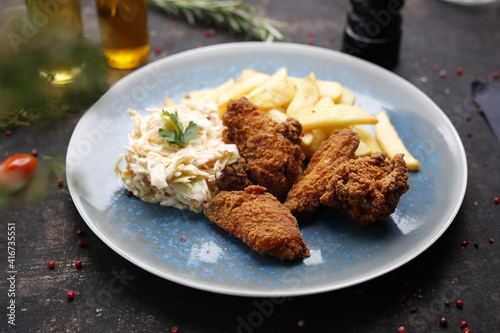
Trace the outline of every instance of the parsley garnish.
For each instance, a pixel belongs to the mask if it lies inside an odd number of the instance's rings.
[[[184,131],[184,127],[179,120],[177,111],[173,114],[172,114],[164,110],[162,114],[169,117],[172,120],[173,128],[172,130],[159,129],[159,134],[164,137],[167,142],[171,144],[175,144],[181,148],[185,146],[189,141],[195,138],[198,134],[198,126],[192,121],[189,122],[188,126]]]

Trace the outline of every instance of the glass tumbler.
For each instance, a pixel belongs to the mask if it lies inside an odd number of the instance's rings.
[[[56,1],[26,0],[26,4],[29,18],[29,24],[25,27],[31,31],[29,44],[39,51],[43,53],[44,63],[40,69],[40,75],[48,79],[52,85],[59,86],[65,85],[74,81],[82,73],[82,62],[77,55],[78,48],[81,47],[83,40],[83,33],[80,6],[79,0]]]
[[[118,69],[129,69],[137,67],[144,63],[148,57],[150,49],[148,33],[146,0],[95,0],[96,4],[99,21],[101,40],[104,55],[109,66]]]

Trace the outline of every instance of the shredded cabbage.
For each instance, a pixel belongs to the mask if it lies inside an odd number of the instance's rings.
[[[127,111],[132,117],[134,129],[128,136],[128,143],[125,154],[120,155],[115,169],[129,191],[144,201],[183,209],[187,209],[203,213],[211,199],[210,189],[215,183],[225,166],[234,162],[240,157],[236,145],[224,143],[222,137],[223,125],[217,114],[217,107],[215,103],[199,104],[184,102],[185,103],[164,108],[171,113],[178,112],[179,121],[185,126],[192,120],[198,126],[199,134],[180,149],[176,144],[170,144],[158,133],[160,128],[170,130],[171,120],[166,116],[162,115],[162,109],[148,109],[151,113],[147,115],[141,115],[138,111],[131,109]]]

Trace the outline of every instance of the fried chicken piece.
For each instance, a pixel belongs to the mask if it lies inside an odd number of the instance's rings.
[[[228,165],[223,169],[221,177],[217,178],[217,183],[219,191],[223,191],[242,190],[249,186],[254,184],[248,179],[248,166],[244,158],[240,157],[237,161],[233,163]]]
[[[354,157],[354,154],[359,144],[359,138],[357,134],[350,130],[342,130],[334,133],[326,140],[322,143],[311,159],[305,171],[300,177],[297,183],[294,184],[287,197],[285,202],[285,206],[290,209],[293,215],[297,217],[312,215],[320,205],[320,197],[324,194],[326,187],[332,176],[337,166],[343,162]]]
[[[402,154],[395,154],[389,165],[385,160],[388,153],[380,152],[367,157],[350,160],[343,163],[336,169],[332,178],[326,188],[326,192],[321,198],[321,203],[328,206],[334,207],[360,225],[364,226],[385,218],[394,212],[402,195],[409,189],[408,178],[408,169]]]
[[[261,254],[268,254],[283,259],[294,260],[309,256],[309,250],[303,240],[297,221],[278,199],[266,191],[264,187],[253,185],[248,187],[243,191],[221,191],[212,199],[205,212],[208,219],[234,236],[239,238],[257,252]]]
[[[235,143],[241,155],[247,163],[246,171],[248,178],[253,184],[263,186],[279,199],[284,199],[291,187],[297,180],[302,171],[302,164],[305,156],[300,146],[300,139],[302,127],[298,121],[290,118],[285,123],[278,123],[259,110],[244,97],[237,100],[228,101],[227,110],[223,116],[223,122],[227,129],[223,132],[224,140],[229,143]]]

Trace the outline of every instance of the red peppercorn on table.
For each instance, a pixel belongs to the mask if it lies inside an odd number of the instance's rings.
[[[498,41],[500,2],[476,7],[462,7],[442,1],[405,1],[401,14],[403,18],[399,62],[391,71],[417,87],[444,111],[462,142],[467,159],[468,181],[464,199],[451,225],[423,252],[399,267],[372,279],[330,291],[288,297],[280,293],[263,297],[242,296],[202,290],[171,281],[138,266],[126,259],[102,240],[85,222],[72,201],[65,171],[66,154],[71,136],[87,108],[82,108],[48,124],[34,123],[5,129],[0,136],[0,160],[19,154],[30,154],[39,162],[34,177],[22,189],[1,194],[0,200],[0,283],[2,319],[0,327],[1,332],[201,332],[445,332],[495,332],[500,325],[500,282],[499,275],[500,241],[500,146],[481,111],[471,98],[471,82],[500,82],[500,45]],[[349,1],[246,0],[259,10],[259,15],[289,23],[281,29],[297,44],[311,45],[330,50],[341,50],[344,28],[351,5]],[[150,46],[149,63],[185,51],[211,45],[245,41],[244,36],[229,34],[225,29],[203,24],[189,25],[182,17],[169,15],[150,5],[148,15]],[[28,47],[43,23],[41,15],[33,26],[24,26],[24,34],[14,36],[10,27],[2,26],[0,32],[9,47]],[[99,31],[94,1],[81,0],[81,11],[85,37],[98,45]],[[135,71],[130,70],[105,69],[102,73],[110,85]],[[385,12],[373,15],[372,28],[380,27],[388,17]],[[180,234],[177,246],[190,247],[190,235]],[[7,0],[6,8],[22,7],[23,1]],[[46,1],[47,13],[58,6],[59,1]],[[132,195],[123,190],[122,200],[137,200]],[[382,233],[380,229],[368,227],[364,232]],[[130,92],[140,99],[142,91],[137,89]],[[155,72],[145,84],[155,84]],[[0,108],[9,108],[0,99]],[[283,276],[276,276],[277,286]],[[272,267],[261,266],[262,272]]]

